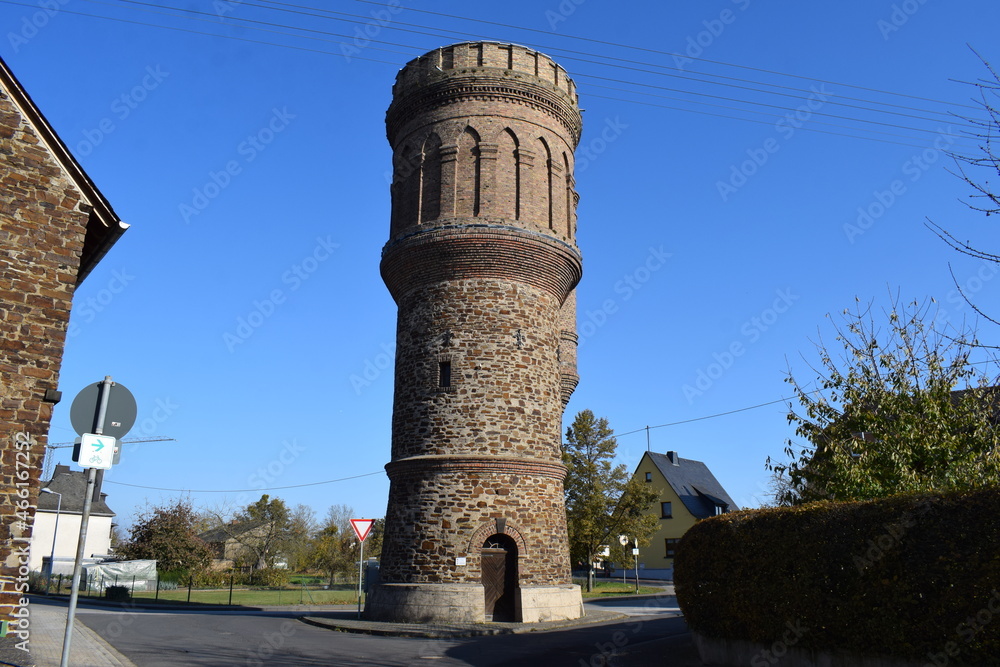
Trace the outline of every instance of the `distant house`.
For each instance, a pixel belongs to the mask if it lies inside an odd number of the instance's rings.
[[[223,570],[235,567],[251,569],[263,566],[260,560],[267,560],[259,557],[260,551],[268,551],[266,544],[271,532],[271,525],[267,522],[256,521],[242,522],[233,521],[202,533],[197,536],[208,545],[212,552],[211,569]]]
[[[71,574],[77,550],[79,533],[87,481],[85,471],[74,471],[64,465],[56,465],[51,481],[43,483],[42,488],[52,491],[39,493],[32,534],[29,566],[32,571],[43,571],[43,560],[47,560],[52,552],[53,538],[55,542],[53,574]],[[108,555],[111,550],[111,536],[115,514],[106,503],[107,494],[101,491],[102,476],[98,476],[91,505],[91,512],[84,552],[84,559],[96,559]],[[58,528],[55,522],[58,514]]]
[[[705,464],[699,461],[680,458],[676,452],[671,451],[664,454],[645,452],[633,476],[658,491],[659,497],[649,511],[655,514],[659,525],[648,546],[640,547],[639,560],[640,573],[651,578],[670,578],[672,571],[676,544],[687,530],[701,519],[739,509]]]

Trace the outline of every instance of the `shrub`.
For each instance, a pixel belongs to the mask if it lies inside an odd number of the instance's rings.
[[[905,495],[867,502],[843,503],[820,502],[794,507],[738,512],[702,520],[686,533],[679,545],[674,569],[678,600],[690,628],[703,636],[770,644],[786,635],[789,622],[806,630],[797,641],[802,649],[924,660],[945,654],[950,664],[990,664],[1000,652],[1000,558],[995,550],[1000,541],[1000,523],[994,518],[1000,502],[1000,488],[979,491]]]
[[[250,586],[271,587],[282,587],[288,584],[291,575],[287,569],[271,568],[257,569],[250,573],[249,582]]]
[[[34,571],[30,571],[28,577],[28,592],[35,594],[42,594],[46,592],[47,583],[47,577],[42,572]],[[51,585],[55,586],[57,580]]]
[[[120,585],[113,585],[105,588],[105,596],[109,601],[124,602],[128,601],[132,598],[128,587]]]

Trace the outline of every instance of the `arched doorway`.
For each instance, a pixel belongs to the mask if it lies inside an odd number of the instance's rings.
[[[484,587],[485,603],[485,620],[492,621],[515,622],[519,620],[518,589],[518,552],[516,542],[507,535],[494,534],[485,540],[481,553],[481,579]]]

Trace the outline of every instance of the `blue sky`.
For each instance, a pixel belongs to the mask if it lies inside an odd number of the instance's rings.
[[[565,416],[590,408],[621,433],[733,411],[787,397],[786,370],[807,381],[817,335],[832,337],[827,313],[838,313],[859,298],[885,306],[890,290],[907,299],[937,298],[950,321],[959,322],[972,310],[957,300],[948,265],[986,311],[1000,312],[994,269],[955,254],[923,226],[928,218],[988,249],[997,249],[990,221],[960,203],[970,190],[948,171],[944,150],[972,147],[954,113],[976,114],[967,82],[987,75],[970,46],[1000,64],[995,35],[1000,6],[988,0],[847,0],[837,3],[766,3],[756,0],[622,4],[588,0],[490,3],[340,1],[323,6],[342,15],[268,2],[133,3],[50,0],[40,3],[0,2],[0,52],[62,138],[131,229],[77,292],[50,441],[70,441],[69,404],[78,389],[109,374],[132,390],[140,408],[133,436],[165,435],[177,441],[129,446],[106,480],[110,503],[126,525],[134,508],[182,495],[169,489],[246,491],[189,494],[195,505],[246,504],[269,488],[359,478],[267,492],[318,510],[344,502],[366,517],[383,516],[387,494],[395,307],[378,274],[379,252],[388,235],[390,151],[383,130],[395,72],[412,57],[447,43],[483,38],[527,44],[555,57],[577,80],[585,124],[576,173],[584,279],[578,289],[581,381]],[[779,403],[718,417],[649,430],[651,447],[706,462],[738,504],[755,506],[769,476],[763,465],[793,434]],[[633,468],[647,445],[645,431],[620,437],[619,459]],[[205,13],[183,16],[169,4]],[[997,332],[984,325],[982,338],[996,340]]]

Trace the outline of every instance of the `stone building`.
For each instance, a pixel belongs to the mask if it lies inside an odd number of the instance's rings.
[[[365,614],[371,619],[468,621],[509,620],[529,622],[582,616],[581,592],[571,582],[564,502],[561,429],[562,411],[577,383],[574,290],[582,274],[581,256],[575,242],[577,197],[573,177],[574,151],[582,130],[575,86],[562,67],[543,54],[515,45],[480,41],[439,48],[407,64],[397,76],[386,121],[394,168],[390,238],[382,252],[381,273],[398,309],[391,462],[386,465],[390,486],[379,586],[370,594]]]
[[[0,621],[11,620],[26,589],[27,554],[52,406],[59,400],[58,381],[72,298],[75,289],[127,228],[70,153],[6,65],[0,60],[0,279],[0,381],[4,390],[0,399]]]

